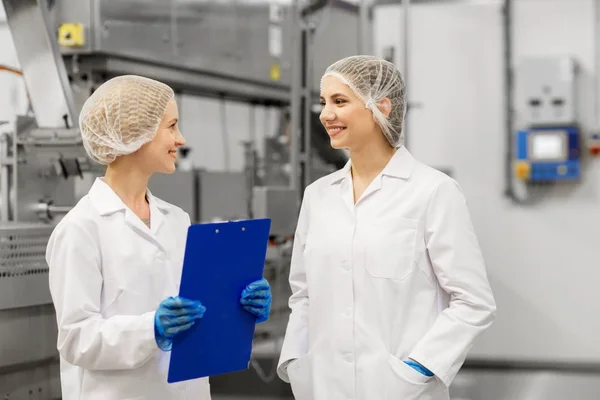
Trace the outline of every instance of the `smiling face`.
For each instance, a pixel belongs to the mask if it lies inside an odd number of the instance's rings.
[[[176,168],[177,152],[178,148],[185,145],[186,141],[179,130],[179,126],[178,122],[179,118],[178,109],[175,100],[171,100],[168,104],[164,115],[159,125],[156,135],[152,141],[143,146],[135,153],[138,165],[149,173],[165,173],[169,174],[175,172]]]
[[[371,110],[365,107],[365,103],[359,98],[354,93],[350,88],[335,76],[327,76],[322,80],[321,101],[322,109],[320,119],[330,137],[332,147],[338,149],[347,149],[351,151],[359,150],[369,144],[374,140],[380,140],[382,136],[381,129],[375,121]]]

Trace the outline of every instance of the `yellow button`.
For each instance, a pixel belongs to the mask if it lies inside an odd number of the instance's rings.
[[[66,23],[61,25],[58,30],[58,42],[60,46],[67,47],[74,47],[83,46],[85,42],[84,28],[82,24],[76,23]]]
[[[274,64],[271,66],[270,73],[271,80],[277,81],[280,79],[280,75],[281,73],[279,64]]]
[[[530,178],[531,171],[531,167],[529,163],[523,161],[519,161],[515,163],[515,176],[520,179],[525,180]]]

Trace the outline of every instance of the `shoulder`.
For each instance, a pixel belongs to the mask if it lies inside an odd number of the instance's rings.
[[[51,257],[54,252],[59,251],[60,248],[74,248],[85,249],[88,247],[92,248],[98,243],[98,213],[91,203],[87,195],[86,195],[57,223],[52,232],[48,241],[47,248],[47,257]]]
[[[419,161],[416,161],[411,180],[414,185],[418,187],[431,198],[437,193],[451,191],[461,191],[459,184],[452,178],[443,172],[424,164]]]
[[[70,231],[74,231],[91,233],[96,230],[98,220],[99,216],[98,212],[91,202],[89,196],[85,194],[78,202],[61,220],[54,229],[53,235]]]
[[[444,173],[419,162],[416,163],[412,179],[414,178],[415,190],[419,191],[427,210],[457,210],[457,207],[464,207],[467,203],[462,189],[456,180]]]
[[[347,167],[335,171],[316,180],[307,186],[304,193],[305,197],[310,196],[317,196],[317,197],[321,194],[334,183],[342,179],[346,176],[348,172],[348,168]]]

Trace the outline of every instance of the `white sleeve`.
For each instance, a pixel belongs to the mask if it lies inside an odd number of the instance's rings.
[[[289,300],[289,305],[291,312],[288,323],[277,370],[279,377],[286,382],[289,382],[287,371],[287,366],[291,360],[299,358],[308,352],[308,316],[309,296],[303,255],[308,229],[308,195],[306,190],[302,204],[294,239],[291,262],[289,281],[292,293]]]
[[[427,250],[435,273],[440,285],[450,296],[449,306],[440,314],[432,327],[408,356],[433,372],[446,386],[450,385],[463,363],[475,339],[492,324],[495,316],[496,306],[492,291],[488,281],[485,265],[462,191],[454,180],[446,179],[436,190],[431,199],[425,221],[425,234]]]
[[[58,328],[58,336],[57,347],[60,354],[67,362],[86,369],[98,370],[135,369],[150,359],[158,348],[154,336],[154,311],[136,316],[115,316],[105,319],[100,312],[103,281],[99,248],[99,243],[93,231],[72,220],[67,221],[63,220],[55,229],[50,238],[46,252],[46,259],[49,266],[49,285],[56,313]]]
[[[188,213],[182,210],[182,211],[184,215],[184,221],[186,229],[188,229],[191,225],[191,221],[190,217]]]

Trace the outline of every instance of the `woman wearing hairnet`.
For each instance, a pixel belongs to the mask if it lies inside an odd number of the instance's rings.
[[[173,338],[188,329],[209,311],[199,302],[177,297],[190,218],[184,211],[153,196],[147,189],[148,180],[153,173],[174,173],[177,149],[186,143],[178,128],[178,112],[172,88],[159,82],[138,76],[121,76],[110,80],[99,87],[83,106],[79,121],[83,142],[88,155],[97,162],[107,166],[105,176],[97,179],[90,190],[56,227],[49,240],[46,257],[50,270],[50,288],[58,323],[58,348],[61,358],[61,376],[63,400],[85,400],[132,399],[159,400],[183,399],[210,400],[209,382],[207,378],[167,385],[169,354]],[[241,294],[240,303],[261,322],[268,317],[271,297],[269,285],[264,279],[249,285]]]
[[[403,145],[402,129],[406,98],[403,79],[392,63],[369,56],[354,56],[337,61],[327,69],[321,81],[321,120],[329,135],[332,147],[349,149],[350,160],[344,168],[311,184],[305,191],[295,238],[290,276],[292,292],[289,302],[291,311],[278,369],[279,377],[291,383],[296,400],[449,400],[448,387],[455,377],[476,337],[491,325],[495,312],[495,302],[487,279],[485,267],[463,194],[454,180],[416,160]]]

